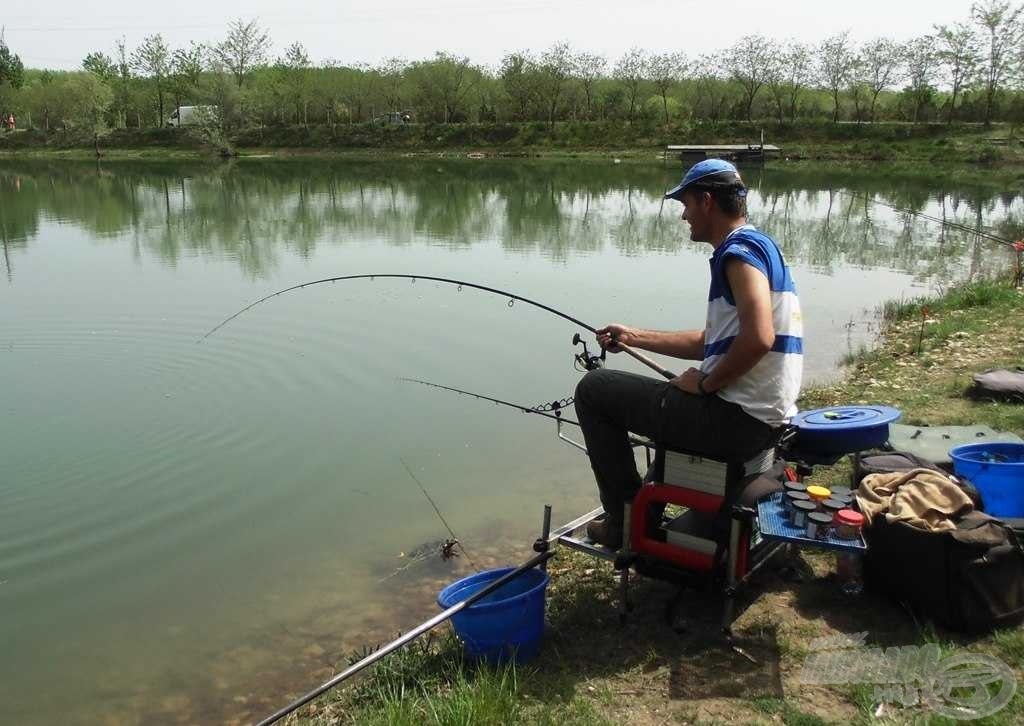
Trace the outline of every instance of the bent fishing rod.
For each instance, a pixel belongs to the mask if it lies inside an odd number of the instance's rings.
[[[470,282],[449,278],[429,276],[391,273],[382,274],[362,274],[331,277],[299,284],[280,290],[255,301],[225,319],[200,338],[197,343],[205,340],[233,320],[254,307],[262,303],[284,294],[320,284],[365,279],[374,280],[378,278],[408,279],[413,281],[424,280],[458,286],[459,292],[464,287],[475,289],[509,298],[508,304],[511,308],[516,300],[548,312],[582,327],[596,335],[597,329],[581,320],[545,304],[507,291]],[[616,348],[623,351],[669,380],[674,379],[676,375],[661,366],[651,359],[623,343],[615,341]]]

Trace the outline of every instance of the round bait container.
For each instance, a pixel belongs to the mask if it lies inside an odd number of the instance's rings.
[[[792,524],[797,527],[803,529],[806,527],[807,519],[808,515],[816,511],[816,505],[810,501],[797,501],[793,503],[792,518]]]
[[[810,501],[810,497],[804,492],[798,491],[786,492],[783,502],[784,506],[787,511],[792,512],[794,503],[799,501],[808,502]]]
[[[831,518],[834,518],[835,514],[841,510],[848,508],[848,503],[834,498],[823,501],[820,506],[821,510]],[[835,493],[833,491],[833,498]]]
[[[831,487],[831,497],[832,499],[849,503],[853,501],[853,494],[850,488],[839,486]]]
[[[865,522],[865,517],[860,513],[850,509],[842,509],[834,515],[833,521],[836,536],[842,539],[854,540],[859,538]]]
[[[831,498],[831,491],[827,488],[822,486],[812,485],[807,487],[807,494],[815,504],[819,506],[825,501]]]
[[[808,538],[821,540],[826,538],[828,530],[832,523],[832,516],[823,512],[813,512],[807,515],[806,532]]]
[[[784,481],[783,484],[784,490],[786,493],[793,492],[806,492],[806,485],[801,482],[793,481]]]

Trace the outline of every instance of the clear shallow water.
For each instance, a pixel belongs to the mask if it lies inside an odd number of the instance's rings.
[[[470,568],[467,562],[414,561],[397,555],[447,535],[401,463],[408,463],[431,493],[478,566],[517,560],[535,534],[543,502],[554,504],[556,521],[567,519],[595,501],[586,459],[556,439],[546,420],[396,380],[411,375],[531,405],[570,394],[578,375],[571,367],[573,326],[543,312],[493,296],[425,282],[375,280],[310,288],[257,307],[200,344],[197,338],[242,305],[284,286],[338,274],[397,272],[468,279],[536,298],[596,325],[617,320],[659,329],[702,325],[709,247],[689,242],[676,205],[660,201],[680,170],[575,163],[265,162],[227,166],[2,162],[0,166],[0,357],[8,384],[0,401],[0,611],[0,691],[12,719],[24,723],[216,722],[262,715],[344,662],[348,651],[431,615],[436,584]],[[826,379],[842,355],[870,337],[875,306],[1010,264],[1005,249],[865,202],[864,195],[1020,236],[1022,199],[822,172],[749,172],[751,220],[778,237],[792,266],[806,314],[808,377]],[[620,355],[612,365],[638,370]]]

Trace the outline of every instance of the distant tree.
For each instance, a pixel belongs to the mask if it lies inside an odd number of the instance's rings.
[[[743,102],[746,120],[752,120],[752,108],[757,95],[766,82],[766,69],[770,62],[773,43],[761,35],[748,35],[741,38],[725,52],[724,68],[743,90]]]
[[[343,100],[343,74],[332,65],[330,61],[325,61],[322,67],[315,69],[313,73],[313,95],[323,112],[326,124],[331,126],[332,130],[336,128],[338,117],[346,111]]]
[[[723,76],[723,72],[718,63],[717,55],[702,55],[693,66],[694,99],[692,105],[701,117],[717,121],[723,117],[726,109],[734,95],[730,85]]]
[[[826,38],[816,49],[818,75],[824,86],[830,91],[833,101],[833,123],[839,120],[840,96],[842,91],[850,82],[857,60],[849,39],[849,32],[847,31]]]
[[[866,64],[858,50],[855,57],[847,79],[848,83],[847,91],[849,98],[853,105],[854,118],[858,123],[866,120],[871,90],[867,78]]]
[[[622,84],[628,104],[628,118],[630,122],[634,119],[643,83],[647,79],[649,67],[648,55],[643,49],[635,47],[627,51],[616,63],[612,75]]]
[[[908,85],[906,90],[913,104],[913,111],[912,119],[915,124],[920,120],[921,111],[927,103],[932,100],[935,93],[933,82],[936,75],[936,62],[935,39],[930,36],[924,36],[915,39],[906,44],[902,55],[904,62]]]
[[[410,79],[425,106],[431,110],[437,118],[445,123],[456,121],[462,109],[464,101],[481,76],[480,71],[472,65],[468,58],[444,52],[437,52],[433,59],[412,64],[409,70]]]
[[[563,97],[566,85],[570,79],[573,69],[573,55],[570,45],[566,42],[558,42],[540,55],[537,64],[537,91],[550,125],[554,128],[557,110]]]
[[[114,89],[114,104],[119,121],[118,125],[126,128],[130,96],[131,74],[131,66],[124,37],[115,42],[115,52],[114,63],[116,78],[113,85]]]
[[[477,120],[481,122],[495,122],[498,118],[498,109],[502,95],[501,83],[492,73],[488,72],[481,75],[480,79],[474,87],[473,95],[477,100]]]
[[[805,45],[792,40],[781,44],[772,44],[767,52],[765,68],[765,83],[775,103],[777,119],[780,124],[784,121],[784,116],[788,114],[791,121],[795,120],[800,96],[810,82],[811,60],[810,52]]]
[[[349,123],[363,121],[365,111],[370,108],[370,104],[380,82],[380,76],[367,64],[357,64],[349,67],[338,67],[336,73],[340,75],[338,81],[341,96]]]
[[[183,98],[195,93],[199,85],[202,74],[206,66],[206,59],[208,55],[208,48],[203,44],[192,41],[187,48],[178,49],[174,52],[171,62],[171,79],[175,102],[175,108],[179,110]]]
[[[409,65],[408,61],[402,58],[393,57],[383,62],[376,68],[381,84],[381,92],[388,111],[393,112],[400,112],[405,109],[403,101],[405,94],[405,72]]]
[[[499,69],[499,77],[504,91],[509,99],[514,111],[514,116],[517,120],[524,121],[529,117],[529,108],[537,96],[536,79],[536,63],[528,51],[520,51],[507,54],[503,57]]]
[[[684,53],[679,52],[652,55],[649,64],[649,77],[656,90],[661,97],[665,123],[669,123],[668,98],[669,91],[679,83],[686,71],[687,65],[687,60]]]
[[[256,111],[257,105],[249,88],[240,88],[230,73],[221,65],[219,60],[213,58],[211,68],[212,72],[206,79],[203,90],[205,96],[217,109],[216,117],[224,131],[243,126],[251,122],[256,122],[262,135],[262,125]]]
[[[860,50],[858,68],[862,81],[870,92],[869,117],[874,122],[876,105],[879,94],[884,90],[900,82],[904,76],[903,62],[904,51],[902,46],[887,38],[878,38],[866,43]]]
[[[1019,60],[1021,50],[1019,46],[1024,36],[1024,5],[1012,9],[1009,3],[996,0],[988,0],[983,3],[975,3],[971,8],[971,18],[982,32],[984,47],[983,55],[982,78],[984,84],[985,102],[984,121],[987,126],[991,123],[996,96]]]
[[[605,88],[598,99],[598,103],[601,119],[621,119],[626,105],[626,92],[620,84]]]
[[[242,87],[251,71],[263,64],[269,55],[270,47],[270,34],[261,29],[255,19],[245,23],[240,18],[229,24],[228,37],[213,49],[217,58],[234,76],[238,86]]]
[[[951,26],[941,25],[935,26],[936,58],[944,71],[945,81],[949,85],[951,92],[947,117],[947,124],[955,118],[957,100],[961,93],[974,75],[980,60],[977,37],[972,27],[964,23],[958,23]]]
[[[778,124],[783,124],[786,105],[785,101],[786,97],[785,91],[786,81],[786,65],[784,51],[781,45],[772,45],[767,55],[764,68],[765,84],[774,102]]]
[[[785,57],[788,79],[787,90],[790,121],[795,120],[799,101],[801,95],[813,81],[813,66],[811,50],[804,44],[791,40],[786,46]]]
[[[40,75],[31,101],[37,118],[42,117],[43,121],[43,127],[46,131],[50,131],[50,118],[57,104],[57,91],[54,74],[49,71],[43,71]]]
[[[283,57],[278,60],[277,67],[284,84],[284,95],[289,99],[295,110],[295,117],[297,121],[300,117],[303,124],[308,124],[308,109],[311,87],[310,59],[303,45],[296,41],[286,49]]]
[[[171,65],[170,51],[161,34],[155,34],[145,38],[142,43],[132,54],[132,68],[143,76],[150,78],[154,85],[157,97],[158,113],[158,125],[163,125],[165,117],[164,94],[168,90]]]
[[[24,82],[24,66],[19,56],[11,52],[5,42],[0,37],[0,84],[7,84],[15,89],[21,88]]]
[[[113,91],[94,74],[80,74],[67,79],[64,90],[66,97],[66,113],[65,122],[70,120],[73,126],[87,132],[92,139],[97,153],[99,155],[99,139],[107,132],[106,115],[113,101]]]
[[[574,64],[575,74],[586,99],[587,117],[593,119],[595,85],[602,77],[608,61],[604,56],[582,52],[576,55]]]
[[[83,59],[82,64],[83,69],[97,76],[100,80],[109,85],[116,77],[116,68],[113,60],[108,56],[101,52],[94,52],[89,54]]]

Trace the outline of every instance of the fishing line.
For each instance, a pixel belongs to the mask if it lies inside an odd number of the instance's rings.
[[[418,478],[415,475],[405,461],[400,456],[399,460],[410,476],[418,486],[425,497],[432,506],[438,517],[451,536],[451,537],[460,547],[465,554],[471,566],[476,570],[476,566],[469,554],[446,520],[434,501]]]
[[[984,238],[1004,245],[1013,246],[1014,241],[984,231],[980,229],[958,222],[944,219],[921,212],[899,207],[884,201],[869,197],[866,191],[863,199],[873,204],[886,207],[895,211],[916,217],[958,230],[978,235]],[[855,193],[843,190],[834,190],[839,193],[860,201],[861,197]]]

